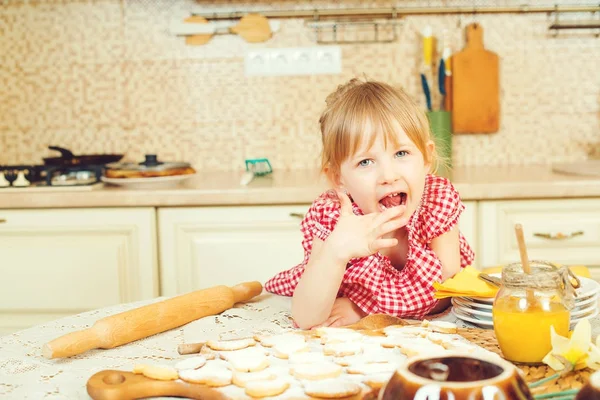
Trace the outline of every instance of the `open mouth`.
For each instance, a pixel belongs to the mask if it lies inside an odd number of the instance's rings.
[[[383,210],[393,207],[401,205],[406,205],[407,199],[407,194],[404,192],[400,192],[396,193],[392,193],[387,195],[379,200],[380,208]]]

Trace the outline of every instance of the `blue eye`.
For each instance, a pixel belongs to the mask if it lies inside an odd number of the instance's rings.
[[[396,157],[403,157],[409,154],[407,151],[401,150],[403,151],[400,151],[396,152]]]
[[[363,159],[365,160],[361,160],[358,164],[358,166],[365,167],[369,165],[373,162],[371,159]]]

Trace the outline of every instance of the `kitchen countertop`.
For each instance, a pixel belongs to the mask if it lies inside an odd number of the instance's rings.
[[[44,344],[65,334],[90,327],[99,319],[165,299],[161,298],[117,305],[73,315],[0,337],[0,397],[11,399],[89,399],[86,390],[86,382],[96,372],[108,369],[131,371],[136,364],[153,364],[172,365],[186,357],[177,354],[177,345],[184,343],[194,343],[210,340],[222,340],[254,336],[254,334],[274,334],[292,329],[290,316],[291,298],[264,293],[246,304],[240,304],[218,315],[205,317],[180,327],[111,349],[96,349],[65,359],[47,359],[42,356],[41,348]],[[456,318],[453,313],[449,312],[432,319],[453,322],[462,328],[474,327]],[[591,320],[593,337],[599,333],[600,316]]]
[[[150,206],[155,207],[184,206],[245,205],[309,204],[328,186],[317,170],[296,170],[292,171],[276,171],[270,175],[256,178],[247,186],[240,186],[241,172],[202,172],[176,188],[151,190],[127,189],[111,185],[97,185],[93,189],[79,190],[15,189],[10,188],[0,189],[0,209],[37,208],[114,207]],[[553,172],[551,166],[518,166],[496,167],[474,166],[455,168],[451,179],[463,201],[480,200],[537,199],[563,198],[600,197],[600,177],[571,175]]]

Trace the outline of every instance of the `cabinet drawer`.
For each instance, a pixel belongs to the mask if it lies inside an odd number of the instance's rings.
[[[540,259],[567,264],[600,265],[600,199],[572,199],[568,200],[543,200],[482,202],[479,207],[480,259],[482,266],[491,266],[519,261],[519,253],[514,228],[515,224],[522,223],[529,259]]]

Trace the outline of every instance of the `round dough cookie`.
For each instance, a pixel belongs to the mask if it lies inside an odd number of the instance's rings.
[[[212,350],[225,351],[240,350],[252,346],[256,344],[255,340],[252,338],[244,338],[246,339],[222,340],[209,340],[206,345]]]
[[[262,370],[268,367],[270,363],[268,358],[262,350],[253,347],[244,349],[231,351],[226,353],[222,353],[221,357],[228,361],[232,368],[241,372],[254,372]]]
[[[165,365],[155,365],[139,364],[134,366],[133,373],[137,374],[141,374],[149,378],[159,380],[174,380],[178,378],[178,372],[174,367]]]
[[[206,357],[205,357],[201,355],[199,356],[195,356],[184,359],[175,364],[175,369],[179,370],[192,369],[197,369],[205,365],[207,361]]]
[[[269,369],[266,369],[261,371],[255,372],[243,372],[235,371],[233,372],[232,383],[239,387],[245,388],[248,383],[253,381],[257,381],[272,380],[278,376]]]
[[[299,364],[291,366],[290,371],[293,376],[299,379],[314,380],[320,380],[330,378],[334,378],[340,376],[342,372],[342,367],[332,362],[327,361],[322,363],[313,363]]]
[[[290,384],[286,381],[282,379],[275,379],[273,380],[266,380],[254,381],[248,382],[245,388],[245,393],[250,396],[260,398],[265,397],[276,396],[284,392],[289,388]]]
[[[360,385],[356,383],[342,378],[336,379],[329,379],[305,382],[304,387],[305,394],[309,396],[321,398],[332,399],[344,398],[355,395],[361,392],[362,389]]]
[[[338,342],[325,345],[322,352],[326,355],[332,355],[337,357],[341,357],[354,355],[358,354],[362,352],[362,347],[360,343],[351,341],[349,342]]]
[[[224,366],[211,361],[211,363],[208,362],[204,367],[195,370],[191,369],[179,371],[179,377],[186,382],[204,384],[213,387],[225,386],[231,384],[232,378],[232,371],[228,369]]]

